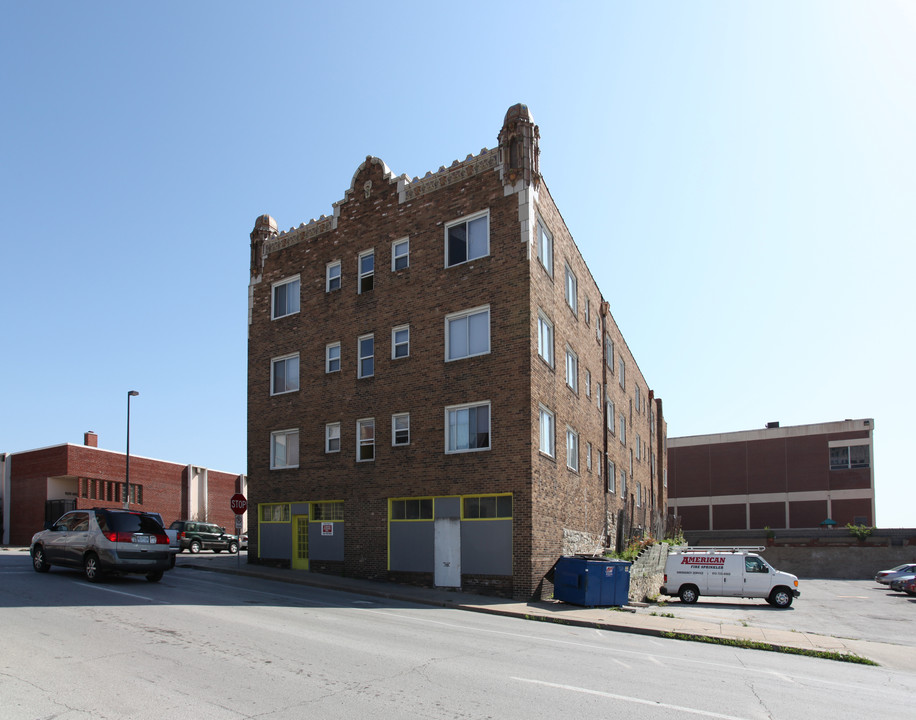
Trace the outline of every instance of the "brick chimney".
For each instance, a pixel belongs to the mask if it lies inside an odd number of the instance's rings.
[[[84,433],[84,444],[85,446],[97,448],[98,446],[98,435],[93,431],[88,431]]]

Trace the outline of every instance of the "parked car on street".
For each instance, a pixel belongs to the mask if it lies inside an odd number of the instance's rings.
[[[169,547],[172,554],[171,561],[171,566],[174,567],[176,556],[181,550],[177,531],[166,527],[161,515],[155,512],[147,513],[155,518],[165,530],[165,531],[169,539]]]
[[[248,546],[248,534],[246,533],[239,536],[239,546],[241,550],[246,550],[247,552]]]
[[[68,511],[48,529],[34,534],[30,546],[33,568],[40,573],[48,572],[52,565],[82,568],[87,580],[97,582],[106,574],[144,573],[149,582],[159,582],[164,572],[173,566],[173,554],[169,548],[169,538],[159,521],[152,515],[144,512],[101,508]]]
[[[187,550],[193,554],[197,554],[202,550],[211,550],[216,553],[226,550],[234,554],[238,552],[239,546],[238,536],[226,533],[226,529],[214,524],[196,521],[174,521],[169,528],[176,531],[181,550]]]
[[[904,583],[902,588],[904,592],[911,596],[916,595],[916,575],[914,578]]]
[[[904,584],[916,578],[916,572],[913,573],[909,573],[896,577],[890,584],[890,590],[898,592],[904,592]]]
[[[877,573],[874,580],[879,583],[888,585],[900,575],[916,573],[916,563],[904,563],[888,570],[883,570]]]

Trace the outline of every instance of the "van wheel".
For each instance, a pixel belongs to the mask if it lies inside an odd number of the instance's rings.
[[[681,602],[687,604],[692,604],[697,602],[699,595],[698,589],[692,585],[688,585],[681,588],[679,595]]]
[[[84,560],[84,573],[87,580],[94,583],[99,581],[101,578],[101,571],[99,567],[99,558],[93,553],[89,553]]]
[[[774,607],[783,609],[791,606],[793,598],[792,594],[787,588],[776,588],[772,591],[768,600]]]

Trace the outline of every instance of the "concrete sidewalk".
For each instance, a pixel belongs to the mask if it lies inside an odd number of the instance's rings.
[[[787,648],[857,655],[870,659],[884,667],[911,673],[916,671],[916,647],[776,629],[733,625],[635,612],[633,608],[585,608],[558,601],[536,601],[524,602],[486,596],[453,590],[419,587],[248,564],[246,556],[189,556],[179,555],[176,567],[236,574],[421,604],[590,628],[662,637],[672,633],[682,636],[763,643],[776,649]]]

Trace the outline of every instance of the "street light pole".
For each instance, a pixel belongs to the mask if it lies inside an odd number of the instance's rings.
[[[126,465],[123,506],[125,510],[129,509],[129,504],[130,482],[129,478],[130,466],[130,400],[132,396],[138,396],[139,392],[131,389],[127,394],[127,431],[126,454]]]

